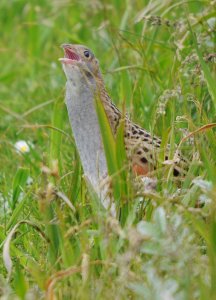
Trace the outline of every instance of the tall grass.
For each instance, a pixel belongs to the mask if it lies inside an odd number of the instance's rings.
[[[1,62],[0,87],[0,260],[0,296],[10,299],[111,299],[216,299],[216,228],[215,205],[216,144],[214,128],[210,126],[205,130],[197,130],[203,126],[215,122],[215,38],[216,14],[214,1],[125,1],[61,1],[10,1],[2,0],[0,4],[0,58]],[[110,134],[103,137],[109,159],[110,175],[117,179],[114,186],[114,198],[121,211],[118,220],[112,217],[101,206],[97,196],[82,176],[82,171],[64,104],[64,91],[65,77],[57,60],[62,54],[59,45],[64,42],[87,44],[99,59],[107,87],[114,102],[137,123],[162,138],[162,145],[176,145],[191,132],[195,132],[181,144],[181,151],[189,159],[188,172],[182,182],[175,182],[169,171],[157,174],[157,190],[146,189],[141,191],[131,183],[125,168],[125,157],[122,139],[123,124],[119,130],[116,142]],[[31,151],[21,154],[16,151],[15,143],[19,140],[25,140],[29,145]],[[102,109],[99,104],[98,109],[104,131],[109,131]],[[174,154],[173,149],[168,156],[171,161]]]

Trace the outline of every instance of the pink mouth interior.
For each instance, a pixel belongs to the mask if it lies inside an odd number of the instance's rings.
[[[71,50],[67,48],[64,49],[65,54],[65,58],[71,59],[72,60],[79,61],[80,59],[80,57],[75,53]]]

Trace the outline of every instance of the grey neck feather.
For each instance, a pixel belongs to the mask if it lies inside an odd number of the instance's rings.
[[[96,84],[94,79],[88,80],[86,76],[79,68],[74,66],[73,71],[68,74],[65,66],[64,70],[67,76],[66,93],[66,104],[70,121],[76,144],[81,160],[84,172],[87,177],[96,190],[102,177],[104,177],[107,173],[107,166],[101,136],[97,115],[95,108],[95,98]]]

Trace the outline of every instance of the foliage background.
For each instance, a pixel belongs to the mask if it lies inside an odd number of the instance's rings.
[[[0,60],[1,64],[0,83],[0,240],[1,253],[0,270],[0,295],[4,297],[26,299],[66,299],[128,299],[216,299],[216,220],[215,216],[216,146],[214,129],[204,130],[198,134],[194,134],[183,144],[182,151],[190,159],[188,175],[178,187],[167,174],[159,175],[159,187],[154,191],[131,199],[124,226],[101,208],[97,199],[81,178],[81,168],[75,148],[64,102],[64,92],[65,78],[57,58],[63,56],[59,44],[67,42],[84,44],[91,48],[100,61],[107,88],[118,107],[126,110],[133,120],[160,137],[165,143],[178,144],[183,137],[204,125],[215,122],[215,47],[216,1],[173,1],[169,0],[135,1],[48,1],[0,0]],[[13,146],[19,140],[24,140],[30,145],[30,152],[20,155]],[[3,243],[10,233],[14,233],[10,242],[3,255]],[[4,266],[9,262],[9,246],[13,267],[8,266],[9,274]],[[68,198],[74,206],[67,203]]]

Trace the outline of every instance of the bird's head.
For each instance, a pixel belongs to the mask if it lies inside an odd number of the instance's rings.
[[[62,47],[64,51],[64,58],[59,59],[63,65],[63,68],[68,79],[72,79],[73,78],[73,74],[77,69],[86,75],[89,79],[94,78],[100,77],[100,72],[98,60],[95,57],[91,50],[86,47],[82,45],[64,44],[63,43]]]

